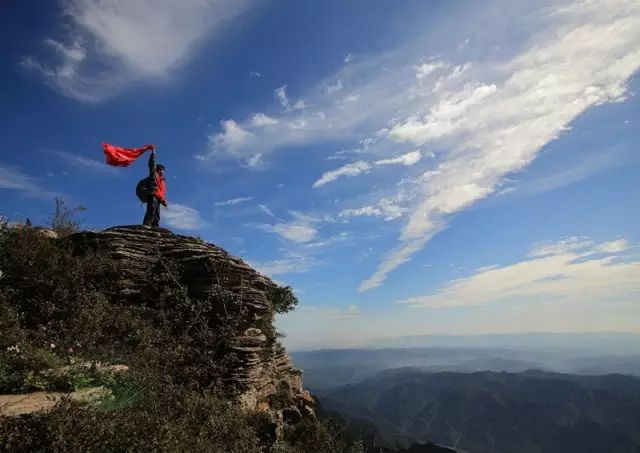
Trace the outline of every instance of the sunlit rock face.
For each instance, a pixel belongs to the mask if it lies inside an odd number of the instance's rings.
[[[277,341],[273,321],[278,298],[284,289],[251,267],[239,258],[231,255],[221,248],[193,237],[178,235],[166,229],[151,229],[141,226],[118,226],[101,231],[77,233],[69,237],[78,253],[97,250],[118,262],[121,273],[109,297],[119,298],[122,303],[131,304],[150,303],[154,291],[162,292],[161,284],[149,291],[151,276],[161,273],[168,275],[187,292],[190,301],[214,301],[216,311],[220,316],[205,321],[211,323],[221,323],[218,327],[225,332],[223,356],[217,355],[211,365],[222,367],[224,381],[238,391],[239,400],[245,408],[269,412],[280,426],[283,420],[314,416],[313,400],[303,388],[302,372],[293,366],[283,346]]]

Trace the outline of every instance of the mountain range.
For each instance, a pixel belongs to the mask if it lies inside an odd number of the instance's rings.
[[[345,385],[332,389],[316,391],[323,407],[359,419],[370,421],[376,426],[382,438],[406,445],[428,440],[457,449],[477,453],[557,453],[640,452],[640,378],[622,375],[585,376],[537,371],[528,371],[520,373],[492,372],[459,373],[455,372],[429,372],[422,369],[402,368],[383,372],[357,383]]]

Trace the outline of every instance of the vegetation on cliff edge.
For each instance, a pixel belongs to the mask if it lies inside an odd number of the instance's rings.
[[[192,300],[168,270],[139,277],[148,281],[149,297],[143,297],[139,304],[131,305],[109,296],[112,284],[119,276],[119,264],[98,253],[76,254],[68,239],[53,240],[29,227],[11,228],[1,224],[0,229],[0,381],[0,393],[17,393],[38,390],[71,391],[83,385],[101,386],[109,391],[105,396],[90,403],[64,399],[51,410],[18,417],[0,417],[0,450],[13,451],[194,451],[295,453],[305,451],[360,452],[359,444],[349,446],[341,440],[336,428],[312,419],[285,425],[284,440],[276,442],[273,433],[273,422],[264,413],[240,411],[233,398],[234,388],[224,383],[225,363],[224,346],[237,321],[233,316],[223,317],[215,307],[230,297],[224,290],[207,300]],[[95,363],[126,364],[130,371],[118,375],[98,369]],[[296,304],[285,287],[276,297],[283,300],[277,311],[286,311]],[[66,367],[67,373],[51,372]]]

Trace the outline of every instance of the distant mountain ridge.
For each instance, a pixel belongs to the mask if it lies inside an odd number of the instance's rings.
[[[407,368],[386,371],[364,381],[317,393],[323,407],[373,422],[384,438],[401,439],[413,443],[428,439],[436,443],[479,453],[532,453],[536,452],[589,453],[637,453],[640,449],[640,378],[620,375],[588,376],[532,371],[520,373],[491,372],[461,373],[448,372],[432,373],[417,369]]]
[[[597,332],[593,333],[579,332],[530,332],[526,333],[484,334],[474,335],[419,335],[377,339],[369,343],[365,348],[435,348],[440,347],[473,348],[539,349],[551,349],[585,350],[595,353],[620,354],[632,354],[640,352],[640,334],[628,332]]]
[[[305,384],[313,389],[334,387],[340,385],[354,383],[373,376],[384,370],[407,367],[419,367],[427,371],[454,371],[461,372],[496,371],[521,372],[532,369],[579,374],[631,374],[640,376],[640,354],[630,355],[609,355],[588,351],[546,349],[524,350],[501,348],[475,348],[433,347],[427,348],[346,349],[342,350],[325,350],[291,353],[296,365],[304,370]]]

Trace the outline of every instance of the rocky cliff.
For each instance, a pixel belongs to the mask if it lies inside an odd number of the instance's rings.
[[[49,230],[28,226],[8,228],[0,226],[0,391],[13,402],[19,394],[37,396],[29,392],[75,392],[79,384],[110,385],[118,392],[118,386],[132,385],[150,396],[157,386],[196,396],[199,392],[217,392],[234,409],[260,418],[259,429],[272,442],[285,436],[285,430],[308,420],[315,423],[314,400],[303,388],[301,371],[295,368],[278,338],[274,323],[274,314],[292,309],[298,303],[291,289],[277,284],[222,248],[193,237],[177,235],[167,229],[151,229],[141,226],[119,226],[100,231],[85,231],[58,238]],[[125,382],[121,385],[105,372],[113,365],[127,369]],[[7,414],[7,408],[0,407],[0,417]]]
[[[193,237],[177,235],[166,229],[150,229],[140,226],[119,226],[96,232],[80,232],[69,237],[77,253],[98,252],[119,263],[120,275],[112,284],[110,297],[118,299],[122,303],[130,305],[149,303],[148,298],[158,297],[163,288],[155,288],[156,294],[149,292],[149,278],[159,274],[169,275],[191,301],[213,301],[218,304],[213,311],[221,316],[206,320],[210,328],[222,320],[233,319],[233,328],[223,340],[224,345],[215,358],[218,363],[225,363],[221,378],[239,391],[238,398],[244,408],[272,412],[280,423],[285,419],[298,419],[304,416],[313,416],[313,400],[303,388],[301,371],[294,368],[288,355],[276,338],[273,320],[279,304],[288,303],[285,299],[293,297],[289,289],[281,287],[237,257],[231,255],[221,248]],[[163,303],[173,303],[170,299]]]

